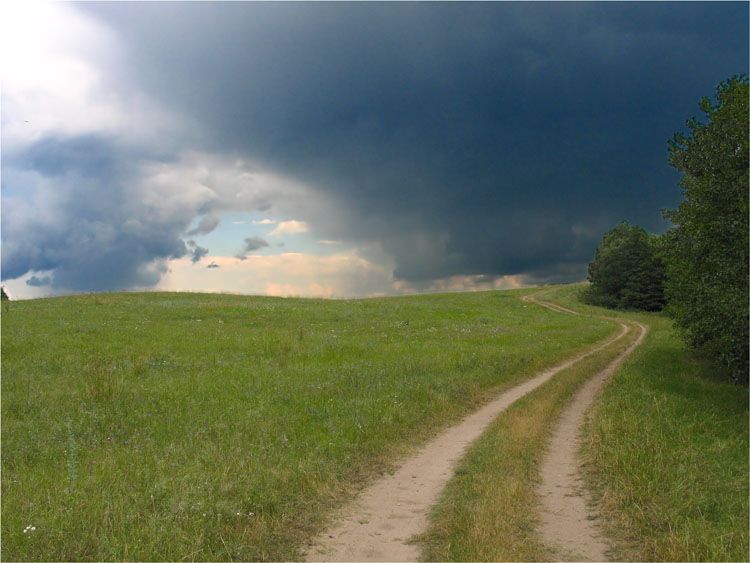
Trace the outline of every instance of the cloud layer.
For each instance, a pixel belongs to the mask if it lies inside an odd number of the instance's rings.
[[[224,272],[227,268],[199,238],[222,229],[221,214],[240,211],[262,213],[274,227],[267,235],[311,236],[362,248],[362,258],[393,268],[386,278],[412,288],[474,284],[520,275],[527,280],[580,280],[602,234],[623,218],[657,231],[666,228],[658,211],[678,203],[677,174],[666,164],[666,142],[721,80],[748,67],[747,3],[311,3],[95,3],[55,6],[44,35],[14,36],[14,52],[28,52],[30,73],[19,63],[3,80],[2,279],[48,271],[52,288],[82,290],[155,286],[175,260],[196,263],[206,255]],[[263,247],[245,236],[237,239],[243,257]]]

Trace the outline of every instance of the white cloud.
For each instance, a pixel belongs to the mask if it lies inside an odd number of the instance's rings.
[[[10,298],[14,300],[31,299],[53,296],[53,292],[49,285],[35,285],[27,283],[34,277],[48,277],[54,274],[52,271],[40,272],[30,271],[23,276],[13,280],[4,280],[2,284]]]
[[[284,234],[290,234],[290,235],[308,232],[309,228],[306,222],[294,220],[280,222],[278,225],[268,236],[276,236]]]
[[[72,136],[96,133],[114,135],[135,143],[154,142],[167,131],[178,132],[183,139],[187,136],[188,119],[177,116],[142,92],[118,92],[108,82],[107,69],[114,66],[122,49],[116,36],[105,26],[81,13],[71,5],[59,2],[5,2],[0,19],[0,71],[2,75],[2,121],[4,150],[16,151],[47,136],[54,135]]]
[[[217,265],[211,268],[193,269],[189,258],[171,260],[168,264],[169,269],[156,288],[162,290],[184,290],[216,292],[231,291],[244,294],[319,297],[361,297],[395,293],[391,268],[374,263],[362,257],[355,250],[328,256],[320,256],[297,253],[286,253],[275,255],[248,255],[244,261],[238,261],[235,257],[209,256],[210,263]]]
[[[310,187],[257,165],[231,157],[192,150],[185,150],[172,162],[149,162],[141,168],[142,185],[140,197],[162,215],[185,214],[191,219],[202,213],[207,223],[204,230],[208,233],[208,227],[218,223],[217,215],[223,212],[257,212],[272,207],[282,209],[303,206],[312,199]],[[307,224],[299,221],[289,221],[278,224],[274,232],[290,234],[307,231]],[[252,223],[265,225],[276,223],[269,218]],[[240,225],[248,222],[240,220],[232,223]],[[214,218],[211,222],[206,218]]]
[[[316,241],[318,244],[327,245],[338,245],[342,244],[342,241],[336,240],[320,240]]]

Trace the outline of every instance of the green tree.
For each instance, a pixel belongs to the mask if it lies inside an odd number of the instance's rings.
[[[684,198],[677,209],[663,212],[675,225],[667,234],[667,264],[668,278],[666,290],[669,303],[668,312],[687,341],[695,347],[704,351],[724,365],[735,380],[748,381],[748,211],[748,94],[748,79],[745,75],[731,78],[717,86],[715,102],[705,97],[699,105],[708,120],[704,124],[694,118],[686,122],[690,132],[688,136],[678,133],[669,144],[669,163],[683,173],[680,184]]]
[[[663,285],[665,270],[657,249],[658,237],[649,234],[640,226],[630,226],[627,222],[623,222],[605,234],[592,262],[588,266],[588,278],[591,284],[584,295],[585,300],[590,303],[611,308],[656,311],[661,310],[665,303]]]

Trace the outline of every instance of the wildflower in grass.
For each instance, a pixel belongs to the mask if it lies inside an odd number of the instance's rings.
[[[35,531],[37,527],[30,525],[23,530],[24,535],[25,534],[30,531]]]

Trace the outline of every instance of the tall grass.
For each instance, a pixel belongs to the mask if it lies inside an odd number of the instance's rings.
[[[652,328],[648,339],[633,355],[609,386],[592,415],[583,456],[588,462],[590,486],[598,493],[601,510],[609,523],[610,533],[620,540],[618,558],[636,560],[704,561],[746,561],[750,559],[748,524],[750,517],[748,398],[748,387],[731,383],[719,372],[722,368],[687,347],[663,315],[647,315]],[[563,304],[575,301],[579,289],[569,288],[555,296]]]
[[[298,558],[304,542],[322,528],[332,509],[349,497],[358,486],[392,466],[397,457],[501,390],[614,332],[614,324],[562,315],[519,301],[520,291],[344,301],[332,301],[181,294],[113,294],[14,302],[4,305],[2,320],[2,555],[3,560],[281,560]]]

